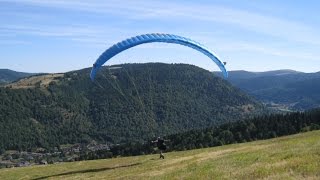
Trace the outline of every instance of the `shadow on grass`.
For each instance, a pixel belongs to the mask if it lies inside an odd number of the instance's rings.
[[[101,168],[93,169],[88,169],[76,171],[72,171],[64,173],[57,174],[46,176],[41,177],[32,179],[33,180],[39,180],[46,179],[48,178],[61,176],[68,175],[76,174],[81,173],[87,173],[98,172],[110,170],[121,168],[136,166],[142,164],[140,163],[136,163],[134,164],[124,165],[120,166],[110,167]]]

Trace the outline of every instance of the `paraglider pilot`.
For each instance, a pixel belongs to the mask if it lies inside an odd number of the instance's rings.
[[[160,158],[164,159],[163,150],[164,152],[167,148],[166,144],[164,143],[169,141],[170,140],[165,140],[162,138],[158,137],[157,140],[153,141],[150,142],[155,143],[157,143],[157,146],[160,152]]]

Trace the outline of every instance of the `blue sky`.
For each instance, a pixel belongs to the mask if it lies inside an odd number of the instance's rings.
[[[263,71],[281,69],[291,69],[306,72],[320,72],[320,22],[319,13],[320,5],[319,1],[284,0],[280,1],[276,0],[227,0],[223,1],[205,0],[190,1],[184,0],[164,0],[160,1],[144,0],[139,1],[125,0],[89,1],[71,0],[67,1],[41,0],[0,0],[0,68],[7,68],[19,71],[30,72],[63,72],[90,67],[103,51],[113,44],[132,36],[148,33],[171,33],[190,38],[203,44],[210,49],[223,61],[228,61],[227,70]],[[177,45],[160,43],[153,43],[132,48],[114,57],[107,64],[155,62],[193,64],[209,70],[219,70],[209,58],[189,48]]]

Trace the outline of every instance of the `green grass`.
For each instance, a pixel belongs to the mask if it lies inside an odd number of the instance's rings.
[[[131,157],[118,158],[102,160],[84,161],[41,166],[35,166],[22,168],[4,169],[0,169],[0,179],[102,179],[320,179],[320,131],[315,131],[268,140],[246,143],[229,145],[218,147],[179,152],[172,152],[165,155],[166,159],[162,160],[158,159],[158,155],[151,155]]]

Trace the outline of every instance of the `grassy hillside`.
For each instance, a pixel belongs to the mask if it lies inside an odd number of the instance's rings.
[[[320,179],[320,143],[319,139],[320,135],[320,131],[314,131],[305,133],[268,140],[239,144],[229,145],[212,148],[208,148],[188,151],[167,153],[166,159],[162,160],[158,159],[158,155],[141,156],[100,160],[65,163],[50,165],[11,169],[0,169],[0,179],[105,179],[174,179],[243,179]]]

